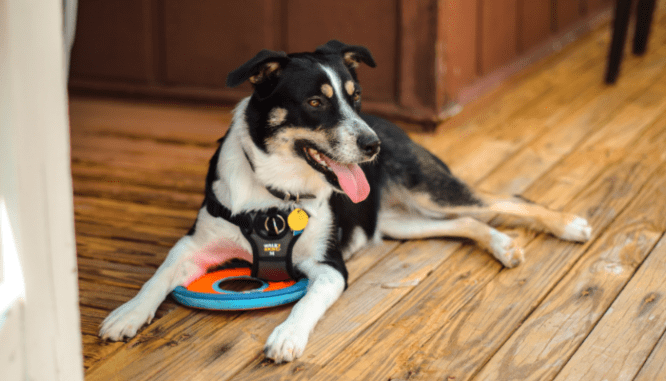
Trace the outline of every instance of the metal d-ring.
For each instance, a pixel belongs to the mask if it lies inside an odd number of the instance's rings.
[[[276,214],[277,217],[281,219],[282,223],[283,224],[281,229],[278,229],[277,225],[276,225],[274,220],[273,224],[275,228],[276,234],[277,235],[281,234],[285,229],[286,227],[286,223],[284,219],[280,214]],[[267,225],[268,225],[268,221],[272,218],[270,216],[266,218],[264,225],[266,231],[270,231],[270,230]]]

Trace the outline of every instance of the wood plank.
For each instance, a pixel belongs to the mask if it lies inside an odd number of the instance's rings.
[[[83,197],[78,196],[74,207],[78,223],[88,223],[126,229],[133,231],[152,234],[162,237],[173,237],[182,235],[182,229],[189,229],[198,212],[198,207],[194,210],[167,209],[150,205],[144,205],[133,203],[120,202],[115,200]]]
[[[653,81],[662,81],[663,77],[656,78],[649,76],[645,82],[637,75],[630,79],[638,82],[627,81],[622,88],[617,88],[610,92],[603,92],[584,108],[564,118],[546,133],[537,138],[517,154],[500,164],[495,172],[484,179],[484,186],[506,194],[515,194],[520,192],[533,176],[545,174],[548,169],[570,150],[574,149],[582,137],[597,129],[608,126],[595,135],[593,142],[600,141],[618,134],[635,133],[635,125],[646,125],[665,109],[659,98],[653,98],[652,94],[662,94],[664,89],[659,86],[646,92],[641,87]],[[502,176],[503,168],[515,168],[512,177]],[[622,151],[613,152],[613,147],[609,147],[607,152],[622,155]],[[641,82],[637,91],[633,92],[633,84]],[[584,167],[580,167],[580,172],[575,172],[584,177]],[[638,99],[630,99],[637,95]],[[621,103],[616,103],[618,97]]]
[[[629,207],[625,210],[568,274],[511,337],[474,378],[476,380],[506,380],[510,379],[531,380],[553,379],[587,336],[633,275],[636,269],[645,259],[666,230],[666,202],[657,202],[666,199],[666,167],[662,167],[652,177]],[[613,356],[610,360],[620,361],[619,356]],[[666,135],[657,137],[664,141]]]
[[[170,319],[160,319],[143,332],[120,348],[111,356],[92,365],[86,374],[86,380],[124,380],[159,379],[159,375],[172,359],[168,354],[176,351],[181,344],[196,348],[193,352],[201,357],[212,357],[225,346],[219,344],[213,352],[204,354],[198,347],[204,343],[209,342],[221,325],[238,317],[240,313],[228,312],[216,312],[201,310],[195,313],[190,309],[178,307],[169,314]],[[131,357],[127,357],[127,353],[135,353],[135,347],[139,347],[143,350]],[[161,379],[169,379],[163,372]],[[104,364],[113,364],[113,366],[100,366]],[[142,366],[135,366],[137,362]],[[180,350],[178,356],[182,355]],[[121,357],[123,361],[118,361]]]
[[[666,293],[666,279],[663,275],[666,271],[666,238],[663,238],[646,260],[585,341],[554,380],[570,380],[611,379],[620,381],[633,379],[666,329],[666,304],[662,298]],[[665,190],[661,188],[662,198]]]
[[[639,372],[634,381],[652,381],[657,380],[666,373],[666,335],[662,335],[661,339],[650,355],[650,356]]]
[[[106,261],[83,258],[81,258],[80,265],[82,270],[81,278],[79,281],[81,288],[90,289],[96,287],[101,290],[105,285],[116,286],[122,286],[123,292],[116,291],[112,294],[100,296],[100,300],[108,298],[118,302],[113,308],[117,307],[123,300],[128,300],[127,296],[135,294],[141,286],[154,272],[156,268],[149,266],[140,266],[128,265],[120,263],[110,263]],[[94,284],[88,288],[84,285],[87,280]],[[91,296],[80,295],[80,299],[89,298]],[[90,299],[95,301],[95,298]]]
[[[82,311],[82,320],[87,320],[87,328],[91,331],[84,331],[85,334],[97,334],[98,330],[93,328],[99,326],[108,313],[121,305],[136,295],[138,291],[138,287],[128,287],[124,285],[109,285],[108,283],[94,282],[84,279],[79,280],[80,288],[82,293],[79,299],[79,307],[86,309],[86,308],[104,311],[103,315],[85,315],[85,319]],[[176,307],[175,302],[168,298],[164,303],[162,303],[156,312],[155,317],[156,320],[167,314]]]
[[[84,348],[94,348],[94,350],[84,350],[84,367],[86,370],[98,361],[103,360],[114,353],[126,344],[123,342],[117,342],[103,341],[96,335],[92,335],[82,334],[82,341]]]
[[[463,126],[445,131],[435,136],[422,137],[416,134],[412,134],[416,141],[432,148],[433,153],[442,158],[449,164],[454,165],[456,161],[472,162],[470,159],[474,154],[487,151],[478,147],[487,141],[489,136],[495,136],[495,130],[502,129],[516,132],[517,126],[506,126],[514,121],[516,116],[529,118],[530,128],[522,130],[521,140],[515,142],[511,140],[499,142],[495,145],[505,153],[517,147],[539,133],[540,129],[545,123],[539,119],[558,117],[567,113],[553,115],[553,110],[560,110],[560,107],[575,109],[595,94],[591,89],[595,81],[593,72],[597,70],[594,66],[597,58],[592,56],[587,67],[578,68],[580,75],[573,79],[566,81],[571,68],[563,67],[552,72],[553,85],[559,80],[563,82],[563,86],[569,91],[582,94],[573,101],[568,97],[559,92],[548,92],[536,97],[529,91],[526,93],[532,95],[524,99],[521,92],[512,93],[513,97],[509,99],[499,100],[510,107],[515,102],[521,104],[522,108],[514,109],[515,115],[508,114],[494,114],[491,110],[482,112],[483,118],[479,118]],[[501,160],[503,156],[497,154],[497,159]]]
[[[453,149],[446,153],[445,161],[451,165],[459,176],[467,181],[468,174],[489,174],[496,166],[509,165],[515,167],[516,161],[522,161],[527,167],[519,166],[521,172],[513,177],[503,177],[500,181],[508,181],[516,187],[526,173],[528,182],[533,172],[539,165],[543,170],[575,146],[578,141],[605,123],[622,108],[625,102],[641,94],[642,90],[663,73],[664,61],[642,62],[641,69],[627,73],[631,78],[617,88],[606,87],[598,81],[587,84],[587,89],[567,89],[556,98],[540,102],[525,112],[498,126],[489,136],[477,137],[475,147],[464,151]],[[509,190],[495,178],[496,190],[515,192],[517,188]],[[572,90],[581,96],[572,101],[567,92]],[[522,148],[518,155],[510,156]],[[465,161],[465,165],[458,165],[460,161]]]
[[[165,209],[175,209],[195,211],[201,206],[204,197],[203,193],[203,189],[196,192],[190,192],[180,189],[157,188],[150,186],[136,184],[132,184],[108,178],[104,181],[96,181],[98,178],[87,179],[83,176],[77,176],[73,181],[74,194],[81,197],[90,198],[108,199],[133,204],[156,206]]]
[[[179,146],[148,141],[134,141],[129,139],[110,137],[78,137],[72,144],[72,153],[77,156],[85,157],[85,163],[90,164],[94,163],[103,168],[108,167],[114,167],[126,171],[130,169],[138,171],[155,172],[159,171],[166,175],[185,177],[205,176],[205,168],[217,147],[203,148],[196,148]],[[79,170],[77,166],[79,160],[73,160],[75,176]]]
[[[144,101],[128,102],[105,98],[92,98],[70,97],[69,104],[72,141],[83,135],[110,136],[122,136],[136,140],[140,139],[191,145],[214,146],[216,140],[224,134],[231,120],[231,107],[212,105],[184,105],[159,103]]]
[[[480,36],[480,54],[478,60],[478,67],[481,75],[486,75],[506,64],[513,60],[518,54],[517,42],[518,38],[517,25],[517,0],[506,0],[498,1],[482,1],[480,7],[481,7]]]
[[[79,307],[81,314],[81,330],[82,334],[87,335],[97,335],[99,328],[99,324],[105,317],[109,313],[105,310],[83,305],[80,305]],[[90,291],[85,289],[81,291]],[[100,338],[100,344],[102,341]]]
[[[597,43],[585,49],[593,55],[580,59],[586,62],[582,67],[573,68],[564,66],[549,71],[549,79],[558,90],[536,97],[522,98],[520,91],[516,101],[522,102],[524,108],[512,118],[508,118],[510,114],[498,115],[482,112],[484,119],[479,122],[480,117],[464,126],[443,131],[436,136],[422,137],[413,133],[415,140],[434,147],[433,152],[452,164],[457,160],[465,160],[464,155],[471,155],[469,147],[474,147],[479,152],[505,152],[516,146],[521,140],[514,142],[514,138],[526,140],[538,135],[544,125],[553,126],[563,117],[567,116],[594,98],[597,90],[605,89],[598,79],[603,73],[603,63],[607,54],[605,45]],[[494,131],[510,130],[513,135],[496,143],[487,143],[489,130],[484,129],[489,122],[494,124],[490,130],[493,136],[497,135]],[[629,59],[624,63],[629,66],[644,64],[642,61]],[[509,125],[516,117],[523,118],[524,125]],[[512,104],[512,99],[498,101],[500,105]],[[495,154],[493,160],[501,161],[505,156]],[[484,144],[496,144],[489,147],[479,148]],[[571,79],[572,71],[578,74]],[[623,92],[615,95],[627,95]],[[572,98],[571,94],[578,95]],[[483,159],[477,162],[484,163]],[[456,144],[450,143],[456,140]]]
[[[122,237],[102,237],[80,234],[77,244],[77,252],[79,257],[98,260],[116,264],[125,264],[139,266],[148,266],[154,269],[163,261],[170,247],[166,245],[159,245],[149,242],[126,239]]]
[[[111,183],[128,183],[136,186],[181,191],[188,193],[198,193],[203,194],[206,171],[205,166],[198,169],[201,173],[184,172],[177,169],[164,173],[149,169],[133,168],[130,163],[124,163],[122,166],[118,165],[110,166],[104,163],[99,163],[77,159],[74,159],[72,163],[72,174],[76,180],[97,181]]]

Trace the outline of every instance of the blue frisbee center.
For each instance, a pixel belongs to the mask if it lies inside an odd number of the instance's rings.
[[[216,281],[212,286],[215,291],[219,293],[228,294],[246,294],[250,293],[261,292],[269,286],[266,282],[259,279],[248,276],[236,276],[234,277],[230,277]],[[229,290],[222,288],[222,284],[239,280],[242,281],[250,281],[254,283],[260,283],[259,287],[248,290],[242,291],[237,291]]]

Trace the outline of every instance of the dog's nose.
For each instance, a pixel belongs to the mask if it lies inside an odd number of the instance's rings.
[[[362,152],[368,156],[372,156],[378,153],[380,148],[380,142],[379,138],[375,135],[365,134],[367,135],[362,135],[358,137],[357,142],[358,146]]]

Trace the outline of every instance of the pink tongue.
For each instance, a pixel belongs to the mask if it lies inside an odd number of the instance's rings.
[[[364,173],[358,164],[351,164],[345,165],[338,163],[323,155],[320,155],[337,176],[340,185],[342,189],[354,203],[358,203],[366,199],[370,191],[370,187]]]

